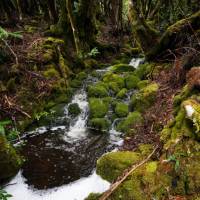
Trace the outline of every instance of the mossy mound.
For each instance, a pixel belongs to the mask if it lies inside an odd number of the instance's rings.
[[[128,131],[131,127],[132,126],[133,126],[142,122],[143,120],[142,115],[138,112],[131,112],[133,113],[129,113],[128,117],[120,122],[117,126],[117,129],[118,131],[127,133]]]
[[[93,118],[89,120],[89,127],[93,128],[97,130],[103,131],[107,131],[109,129],[110,125],[110,123],[107,119],[103,118]]]
[[[99,200],[99,199],[101,195],[102,194],[94,193],[90,193],[92,194],[89,194],[89,196],[83,200]]]
[[[7,180],[12,177],[17,173],[21,166],[22,162],[21,158],[19,157],[14,149],[9,143],[3,135],[0,135],[0,171],[0,182],[6,181]]]
[[[68,107],[69,116],[70,114],[73,118],[74,117],[78,116],[81,112],[81,110],[78,104],[77,103],[73,103],[74,104],[70,104]]]
[[[139,65],[139,67],[135,70],[133,74],[142,80],[147,78],[148,75],[152,72],[153,64],[146,63],[144,64]]]
[[[104,179],[110,182],[114,181],[122,172],[133,164],[139,161],[140,157],[138,153],[126,151],[122,151],[120,152],[113,152],[103,155],[97,162],[97,174],[101,176]]]
[[[116,73],[131,72],[133,72],[135,69],[131,66],[127,64],[117,64],[111,67],[111,71],[115,72]]]
[[[132,89],[137,88],[137,86],[140,80],[137,76],[133,75],[129,75],[125,77],[125,84],[127,89]]]
[[[107,114],[109,107],[108,103],[107,103],[101,99],[99,98],[91,98],[90,97],[89,102],[90,118],[101,118],[105,116]]]
[[[118,117],[123,118],[121,117],[126,117],[128,115],[129,111],[128,105],[123,103],[117,103],[116,107],[115,108],[115,112]]]
[[[138,82],[137,87],[139,89],[140,89],[144,88],[150,84],[150,81],[148,80],[142,80]]]
[[[156,98],[156,95],[159,88],[158,84],[154,83],[151,84],[145,87],[140,90],[135,94],[131,97],[131,105],[133,109],[139,111],[139,112],[143,112],[153,104]]]
[[[98,83],[94,85],[90,85],[88,88],[88,96],[91,97],[98,97],[96,98],[106,97],[108,96],[108,92],[106,88],[106,85],[101,83]]]
[[[125,88],[121,89],[117,94],[116,97],[120,99],[122,99],[126,97],[127,95],[128,90]]]

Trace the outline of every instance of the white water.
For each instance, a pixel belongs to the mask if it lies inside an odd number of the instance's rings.
[[[145,59],[143,58],[132,58],[132,59],[129,64],[131,66],[135,68],[136,70],[140,64],[144,62]]]
[[[60,187],[52,189],[44,190],[36,190],[28,186],[25,179],[20,172],[12,180],[9,184],[5,189],[5,190],[14,196],[9,200],[84,200],[91,192],[96,193],[102,193],[110,188],[110,183],[104,180],[96,174],[94,170],[93,174],[85,178],[82,178],[70,184],[64,185]],[[74,142],[82,139],[87,137],[87,129],[88,107],[87,94],[85,89],[83,85],[83,88],[77,91],[72,99],[71,103],[77,103],[81,109],[81,113],[74,122],[71,122],[70,126],[68,132],[67,129],[63,137],[68,142]],[[113,123],[111,128],[109,132],[110,136],[110,143],[120,146],[123,144],[123,139],[120,138],[121,133],[115,130],[115,125],[118,119],[116,119]],[[133,58],[129,64],[135,68],[139,67],[137,66],[145,60],[141,58],[137,59]],[[44,127],[42,127],[37,130],[40,133],[44,133],[48,130]],[[65,126],[52,127],[51,130],[65,129]],[[109,68],[102,70],[96,70],[100,73],[103,73],[109,70]],[[68,115],[67,106],[66,109],[66,115]]]
[[[111,184],[106,181],[102,180],[96,173],[97,172],[93,172],[93,174],[86,178],[83,178],[70,184],[61,186],[61,187],[53,189],[51,189],[43,191],[34,190],[28,187],[28,186],[25,182],[25,180],[21,174],[21,172],[19,172],[17,176],[8,184],[12,184],[11,185],[6,187],[6,191],[14,196],[9,200],[84,200],[88,195],[88,194],[92,192],[97,193],[101,193],[108,189],[110,185]]]

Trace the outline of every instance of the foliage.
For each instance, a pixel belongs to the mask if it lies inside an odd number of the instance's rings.
[[[87,55],[89,57],[93,57],[94,58],[100,54],[100,53],[97,47],[93,48]]]
[[[180,162],[176,157],[175,155],[171,155],[171,157],[170,155],[167,161],[169,162],[173,161],[171,162],[175,162],[175,171],[179,171],[178,170],[180,166]]]
[[[21,32],[14,32],[12,33],[7,31],[0,26],[0,40],[5,40],[9,38],[10,37],[22,39],[23,37],[21,34]]]
[[[5,134],[5,126],[11,124],[11,121],[9,120],[5,120],[7,121],[0,121],[0,134],[6,135]]]
[[[0,190],[0,200],[9,200],[7,199],[12,197],[12,195],[7,193],[5,190],[1,189]]]

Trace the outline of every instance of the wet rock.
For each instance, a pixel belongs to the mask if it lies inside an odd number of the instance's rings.
[[[78,104],[77,103],[73,103],[74,104],[70,104],[68,107],[69,116],[70,114],[73,118],[74,117],[78,116],[81,112],[81,110]]]

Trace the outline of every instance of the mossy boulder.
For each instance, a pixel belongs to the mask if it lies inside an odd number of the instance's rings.
[[[109,104],[103,101],[102,99],[98,98],[89,98],[89,106],[90,114],[90,118],[100,118],[104,117],[107,113],[109,108]]]
[[[139,112],[143,112],[153,104],[156,99],[157,92],[159,88],[158,84],[154,83],[151,84],[145,87],[140,90],[135,94],[131,97],[131,105],[133,109],[139,111]]]
[[[93,118],[89,120],[89,127],[93,128],[97,130],[103,131],[107,131],[109,129],[110,125],[110,123],[107,119],[103,118]]]
[[[98,83],[94,85],[90,85],[88,88],[88,96],[91,97],[98,97],[96,98],[100,97],[99,98],[103,97],[107,97],[108,95],[108,91],[105,84],[99,83]]]
[[[121,89],[117,94],[116,97],[120,99],[122,99],[126,97],[127,95],[128,90],[125,88]]]
[[[117,103],[116,107],[115,108],[115,112],[118,117],[123,118],[121,117],[126,117],[127,116],[129,112],[129,108],[127,104],[121,103]]]
[[[15,175],[17,175],[16,174],[20,168],[22,163],[22,161],[18,154],[17,154],[15,150],[3,135],[0,135],[0,171],[0,181],[2,182],[7,180]]]
[[[117,177],[121,175],[123,171],[135,163],[139,161],[140,157],[140,156],[138,153],[126,151],[123,151],[119,152],[113,152],[103,155],[97,162],[97,174],[101,176],[104,179],[110,182],[114,181]]]
[[[81,81],[85,80],[87,77],[87,73],[85,72],[81,72],[76,75],[76,79],[80,80]]]
[[[81,112],[81,110],[78,104],[77,103],[73,103],[69,105],[68,108],[69,116],[70,114],[73,118],[74,117],[78,116]]]
[[[135,70],[133,74],[142,80],[148,78],[147,76],[152,72],[153,64],[149,63],[145,63],[145,64],[138,65],[140,66]]]
[[[143,119],[141,114],[139,112],[135,111],[136,112],[129,113],[128,117],[120,122],[117,126],[117,130],[123,132],[127,133],[128,131],[131,127],[131,126],[135,126],[134,125],[142,123]]]
[[[137,86],[140,80],[137,76],[133,75],[129,75],[125,77],[125,84],[127,89],[132,89],[137,88]]]
[[[131,72],[133,72],[135,69],[131,66],[127,64],[115,64],[117,65],[113,65],[111,68],[111,72],[112,71],[116,73]]]
[[[89,196],[83,200],[99,200],[99,199],[101,195],[102,194],[94,193],[90,193],[92,194],[89,194]]]
[[[150,81],[148,80],[142,80],[138,82],[137,87],[139,89],[140,89],[144,88],[150,84]]]

